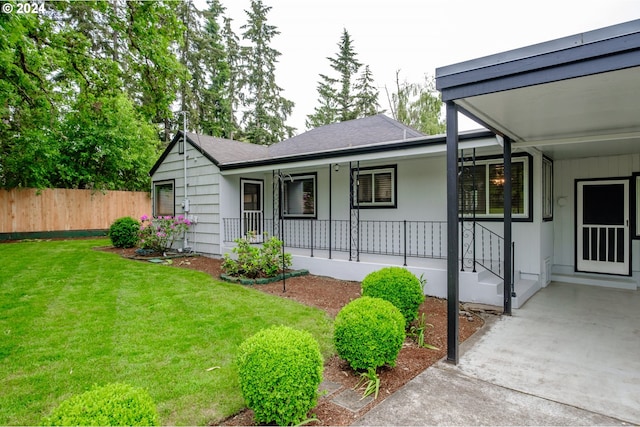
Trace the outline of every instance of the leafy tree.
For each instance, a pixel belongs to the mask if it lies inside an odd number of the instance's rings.
[[[291,114],[294,103],[281,96],[282,88],[276,84],[275,71],[277,60],[281,53],[268,46],[272,39],[280,33],[275,26],[267,24],[267,15],[271,8],[263,4],[261,0],[251,0],[251,10],[246,11],[248,18],[248,22],[240,28],[244,29],[243,38],[250,43],[241,49],[242,65],[242,88],[241,99],[244,110],[242,120],[244,124],[246,137],[248,141],[256,144],[267,145],[277,142],[293,135],[294,129],[284,123]]]
[[[314,113],[307,116],[306,124],[308,128],[374,115],[379,112],[378,91],[374,86],[371,69],[367,65],[361,75],[357,75],[362,65],[357,59],[351,38],[347,30],[343,28],[343,33],[338,44],[339,49],[335,58],[327,58],[338,77],[331,77],[320,73],[321,80],[318,84],[319,106],[314,109]]]
[[[0,185],[7,188],[20,187],[57,187],[123,189],[148,189],[146,172],[157,156],[157,132],[150,123],[165,121],[174,98],[176,77],[182,70],[170,48],[175,39],[175,15],[170,8],[175,2],[148,2],[111,0],[92,2],[47,2],[45,14],[0,14],[0,167]],[[136,140],[124,141],[125,136]]]
[[[51,21],[42,19],[36,14],[13,14],[0,14],[0,186],[7,188],[20,187],[40,187],[49,185],[48,171],[55,166],[56,148],[49,143],[58,136],[55,128],[60,114],[58,106],[62,97],[61,92],[54,90],[50,80],[47,76],[52,74],[56,63],[57,51],[44,41],[53,37]]]
[[[426,75],[423,83],[416,83],[400,82],[399,71],[396,71],[396,92],[392,94],[390,102],[393,118],[409,126],[426,134],[437,134],[444,133],[446,129],[446,124],[441,119],[442,102],[435,88],[434,80]]]
[[[62,128],[65,139],[59,147],[59,163],[54,176],[53,183],[56,187],[93,189],[148,190],[148,173],[159,153],[160,143],[153,125],[144,121],[126,94],[120,93],[113,95],[95,96],[86,93],[78,99],[73,111],[66,115]]]

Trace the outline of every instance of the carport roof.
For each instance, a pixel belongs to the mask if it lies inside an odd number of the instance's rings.
[[[443,101],[453,101],[460,111],[497,133],[512,138],[515,147],[535,147],[555,158],[577,155],[583,157],[607,154],[624,154],[637,151],[640,141],[640,43],[640,19],[629,22],[439,68],[436,71],[436,86],[441,91]],[[572,143],[581,143],[578,153]]]

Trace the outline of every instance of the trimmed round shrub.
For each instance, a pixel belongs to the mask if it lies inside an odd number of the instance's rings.
[[[141,226],[140,222],[130,217],[123,217],[114,221],[110,227],[108,234],[113,246],[119,248],[130,248],[135,246],[138,242],[138,234]]]
[[[52,415],[44,421],[44,425],[59,426],[158,426],[159,422],[157,411],[154,403],[149,395],[145,390],[120,383],[112,383],[102,386],[95,386],[89,391],[72,397],[64,401],[54,410]]]
[[[399,310],[391,303],[379,298],[364,296],[352,301],[341,309],[334,322],[334,342],[338,355],[349,363],[354,370],[369,370],[385,365],[394,366],[399,352],[405,339],[405,321]]]
[[[254,411],[255,421],[259,423],[276,423],[280,425],[297,424],[305,420],[309,411],[317,405],[318,388],[322,380],[323,360],[318,343],[309,332],[298,330],[285,326],[275,326],[261,331],[250,337],[240,345],[237,361],[241,390],[248,407]]]
[[[419,279],[407,269],[399,267],[387,267],[368,274],[361,283],[363,296],[370,296],[384,299],[390,302],[398,308],[404,317],[407,327],[417,318],[419,307],[425,300],[423,286]]]

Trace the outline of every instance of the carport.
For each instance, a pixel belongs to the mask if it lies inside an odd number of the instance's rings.
[[[459,247],[458,217],[459,189],[458,177],[459,159],[457,116],[459,111],[499,135],[503,142],[505,179],[509,182],[511,155],[516,150],[538,153],[556,162],[563,162],[563,171],[554,170],[553,176],[562,177],[562,182],[554,182],[553,189],[565,192],[552,196],[550,204],[567,207],[564,214],[540,221],[540,228],[552,229],[547,238],[553,246],[554,275],[578,282],[614,286],[619,283],[633,290],[637,284],[640,226],[638,203],[640,162],[640,19],[621,24],[436,69],[436,84],[446,105],[447,118],[447,163],[448,274],[447,279],[449,312],[447,360],[455,364],[459,361],[458,338],[458,302],[459,259],[455,249]],[[505,271],[510,271],[512,232],[510,204],[505,196],[504,235]],[[510,283],[505,279],[504,308],[506,314],[511,314]],[[593,313],[585,314],[585,321],[598,322],[598,307]],[[549,315],[570,310],[571,300],[567,305],[555,307]],[[608,159],[616,156],[616,165],[598,163],[599,158]],[[542,203],[541,195],[536,193],[534,203]],[[505,184],[505,195],[511,189]]]

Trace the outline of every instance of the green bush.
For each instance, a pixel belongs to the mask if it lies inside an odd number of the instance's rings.
[[[358,370],[364,369],[369,370],[385,365],[394,366],[396,360],[405,338],[405,321],[399,310],[391,303],[379,298],[364,296],[349,302],[337,315],[334,324],[334,342],[338,355],[347,361],[353,369]]]
[[[114,221],[110,227],[108,234],[114,247],[121,248],[130,248],[136,246],[138,242],[138,232],[139,234],[141,223],[130,217],[123,217]]]
[[[268,277],[274,277],[278,272],[282,271],[283,266],[282,241],[273,236],[267,240],[259,247],[252,244],[251,241],[254,236],[250,234],[248,237],[235,240],[236,246],[231,251],[237,255],[237,259],[233,259],[227,254],[224,255],[224,260],[222,267],[226,274],[232,276],[249,278]],[[292,262],[290,253],[284,253],[284,269],[290,268]]]
[[[310,333],[284,326],[275,326],[258,332],[243,342],[239,349],[237,361],[241,390],[248,407],[254,411],[256,423],[276,423],[280,425],[296,424],[306,419],[308,411],[316,406],[319,385],[322,379],[323,362],[318,343]]]
[[[147,392],[142,389],[119,383],[112,383],[100,387],[96,386],[86,392],[72,397],[62,402],[45,421],[45,425],[59,426],[159,426],[159,420],[155,405]]]
[[[387,300],[397,307],[405,318],[405,323],[408,327],[417,317],[419,308],[425,299],[423,284],[415,275],[405,268],[397,267],[388,267],[373,272],[366,276],[362,283],[362,295],[380,298]]]

